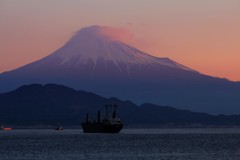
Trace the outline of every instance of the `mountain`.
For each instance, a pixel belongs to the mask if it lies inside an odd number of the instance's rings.
[[[74,88],[96,93],[102,96],[109,97],[113,96],[123,99],[129,99],[138,104],[149,102],[162,105],[174,106],[180,109],[187,109],[195,111],[206,112],[216,114],[220,113],[227,114],[240,113],[240,83],[227,80],[202,74],[196,71],[178,63],[168,58],[161,58],[152,56],[126,44],[106,34],[109,27],[91,26],[82,29],[75,34],[65,45],[50,55],[39,60],[11,71],[0,74],[0,92],[6,92],[16,88],[24,84],[39,83],[43,84],[50,83],[62,84]]]
[[[91,119],[95,119],[97,111],[100,110],[104,111],[104,105],[114,103],[118,105],[118,115],[123,121],[125,125],[135,125],[139,124],[167,126],[222,126],[231,126],[240,125],[240,115],[225,116],[225,115],[214,116],[206,113],[198,113],[185,110],[181,110],[170,107],[162,106],[146,103],[139,106],[129,101],[123,101],[116,98],[105,98],[89,92],[79,91],[61,85],[51,84],[42,85],[40,84],[33,84],[29,85],[25,85],[13,91],[4,94],[0,94],[0,125],[56,125],[60,123],[64,125],[80,125],[88,112]]]

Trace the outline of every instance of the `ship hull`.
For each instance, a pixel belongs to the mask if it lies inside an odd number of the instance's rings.
[[[123,124],[107,124],[95,123],[97,124],[89,123],[82,123],[83,132],[86,133],[119,133],[123,127]]]

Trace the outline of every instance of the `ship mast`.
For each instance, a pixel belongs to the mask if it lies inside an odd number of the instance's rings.
[[[115,119],[117,117],[116,112],[117,105],[113,104],[108,105],[104,106],[106,107],[106,119],[110,121],[112,121],[112,119]]]

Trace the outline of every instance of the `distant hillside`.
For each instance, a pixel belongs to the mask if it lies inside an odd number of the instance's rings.
[[[85,117],[86,113],[90,113],[90,118],[93,119],[96,117],[96,112],[99,110],[105,111],[104,104],[115,103],[118,105],[118,114],[125,124],[133,124],[137,125],[141,124],[154,125],[172,126],[213,125],[226,125],[230,126],[235,125],[240,125],[240,115],[224,116],[226,115],[214,116],[209,114],[193,112],[185,110],[181,110],[170,107],[165,107],[147,103],[139,106],[129,101],[122,101],[116,98],[105,98],[92,93],[82,91],[78,91],[61,85],[51,84],[42,85],[38,84],[34,84],[30,85],[26,85],[8,93],[0,94],[0,124],[19,125],[38,125],[45,124],[56,125],[59,123],[66,125],[80,125],[82,121]]]

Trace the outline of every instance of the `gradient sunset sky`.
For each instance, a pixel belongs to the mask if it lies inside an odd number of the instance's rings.
[[[182,64],[206,74],[219,77],[224,77],[236,81],[240,81],[240,0],[43,0],[39,1],[33,0],[0,0],[0,72],[14,69],[25,64],[41,58],[51,53],[63,45],[75,32],[84,27],[94,25],[109,26],[115,28],[116,34],[122,40],[150,54],[161,57],[168,57]]]

